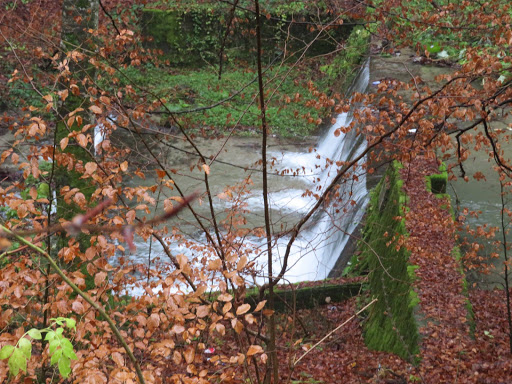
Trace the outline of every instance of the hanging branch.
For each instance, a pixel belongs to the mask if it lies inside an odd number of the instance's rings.
[[[177,206],[150,220],[144,221],[140,221],[133,225],[118,226],[87,224],[87,221],[95,216],[112,204],[112,200],[108,199],[102,202],[92,209],[88,211],[83,215],[76,215],[70,222],[62,224],[58,224],[44,228],[22,231],[0,231],[0,238],[15,238],[23,236],[46,233],[66,232],[73,236],[83,231],[98,233],[108,233],[121,232],[130,248],[134,252],[133,235],[137,229],[148,226],[152,226],[163,222],[178,214],[183,209],[188,206],[196,197],[196,193],[183,198],[183,201]]]

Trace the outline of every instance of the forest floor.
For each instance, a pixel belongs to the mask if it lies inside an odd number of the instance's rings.
[[[422,383],[428,384],[451,383],[495,384],[512,382],[512,361],[509,346],[505,293],[501,290],[464,289],[460,261],[454,256],[455,230],[448,199],[434,195],[426,189],[425,176],[436,172],[438,168],[437,160],[420,158],[402,169],[404,188],[408,195],[407,227],[410,234],[406,245],[411,252],[411,263],[418,265],[414,287],[419,297],[418,320],[421,339],[419,364],[415,365],[391,353],[369,350],[364,343],[363,330],[365,314],[354,316],[369,298],[367,292],[340,303],[327,303],[311,309],[298,310],[295,314],[283,313],[278,315],[278,349],[281,383],[299,384],[332,383],[354,384],[358,383],[391,384]],[[210,374],[221,371],[231,372],[231,382],[246,382],[241,379],[243,366],[222,356],[235,356],[238,345],[233,333],[226,333],[225,337],[212,339],[206,345],[209,350],[204,356],[202,368]],[[343,327],[317,346],[314,345],[337,327],[346,322]],[[172,375],[178,367],[171,364],[164,368],[163,373]],[[302,284],[308,287],[325,284],[319,281]],[[342,284],[351,281],[341,278],[329,282]],[[300,363],[293,365],[300,358]]]
[[[419,157],[401,171],[408,198],[407,228],[410,234],[406,245],[411,252],[411,263],[417,265],[415,288],[420,299],[421,362],[417,367],[392,354],[367,350],[362,334],[362,317],[353,320],[314,351],[309,352],[292,373],[292,383],[429,383],[512,383],[512,361],[509,349],[508,328],[506,317],[505,295],[502,290],[469,290],[469,299],[474,312],[474,320],[468,314],[468,299],[463,288],[463,275],[460,268],[460,261],[454,257],[455,229],[447,200],[436,196],[426,190],[425,176],[437,172],[438,166],[437,161]],[[359,298],[354,298],[346,302],[298,312],[298,316],[308,322],[307,328],[313,332],[310,338],[312,344],[357,312]],[[469,329],[472,321],[474,326],[474,333]]]

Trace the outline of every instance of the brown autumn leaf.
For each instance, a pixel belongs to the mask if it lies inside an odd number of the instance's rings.
[[[203,306],[199,306],[196,311],[196,315],[198,318],[202,318],[207,316],[209,314],[210,310],[210,306],[206,305],[201,305]]]
[[[150,331],[152,331],[157,328],[160,324],[160,317],[157,313],[153,313],[147,320],[147,326]]]
[[[242,331],[244,327],[242,322],[236,319],[232,319],[231,322],[231,324],[233,328],[236,332],[236,333],[240,334]]]
[[[177,256],[176,254],[176,259],[177,259],[180,266],[180,269],[185,269],[185,268],[187,265],[189,260],[188,259],[186,255],[182,254],[178,254]]]
[[[252,356],[258,353],[262,353],[264,352],[262,347],[259,345],[251,345],[248,350],[246,354],[248,357],[251,356]]]
[[[250,304],[243,304],[239,306],[236,311],[236,314],[240,316],[248,312],[249,311],[251,307]]]
[[[222,313],[224,314],[228,313],[231,309],[233,305],[232,304],[231,302],[226,302],[228,303],[225,303],[222,309]]]
[[[248,260],[247,256],[243,255],[244,256],[241,256],[237,264],[237,270],[240,271],[247,265]]]
[[[267,301],[268,300],[264,300],[260,302],[259,302],[254,311],[255,312],[257,312],[261,310],[265,305]]]
[[[124,367],[125,363],[123,356],[118,352],[113,352],[111,356],[113,361],[115,362],[118,367]]]
[[[216,259],[211,261],[208,263],[207,269],[211,271],[218,270],[220,270],[222,266],[222,262],[220,259]]]
[[[60,140],[60,147],[62,151],[64,151],[66,147],[67,147],[69,142],[69,138],[67,137],[66,137]]]
[[[225,334],[225,326],[223,324],[219,323],[218,322],[215,326],[215,330],[221,335],[224,336]]]
[[[189,364],[193,363],[195,356],[195,348],[192,346],[188,346],[183,353],[183,357],[184,357],[187,364]]]
[[[72,310],[78,314],[83,314],[85,309],[82,303],[76,300],[72,303]]]
[[[86,147],[88,143],[88,139],[87,138],[84,134],[81,133],[77,135],[76,138],[77,143],[82,147]]]
[[[107,276],[107,273],[105,272],[98,272],[94,277],[94,282],[96,287],[100,287],[106,280]]]
[[[175,350],[173,353],[173,362],[177,365],[179,365],[182,361],[182,356],[179,351]]]
[[[65,101],[67,98],[69,93],[67,89],[65,89],[63,90],[58,92],[58,94],[62,101]]]
[[[103,112],[101,108],[95,105],[92,105],[88,108],[95,114],[102,114],[102,112]]]
[[[228,302],[232,300],[233,298],[233,296],[231,294],[225,293],[218,296],[217,300],[225,302]]]
[[[97,170],[97,164],[94,162],[89,162],[85,164],[85,169],[87,174],[91,174]]]
[[[185,327],[181,325],[177,324],[178,325],[174,325],[171,330],[173,332],[176,334],[180,334],[184,332],[185,331]]]

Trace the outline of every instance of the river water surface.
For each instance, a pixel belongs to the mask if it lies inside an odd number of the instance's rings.
[[[336,161],[349,161],[365,149],[366,141],[353,130],[335,137],[335,130],[352,122],[352,111],[338,115],[334,124],[319,138],[311,138],[301,143],[270,138],[268,150],[270,161],[268,194],[273,232],[285,234],[274,238],[273,249],[274,274],[278,273],[282,266],[284,252],[290,237],[285,233],[314,206],[317,200],[312,194],[320,194],[336,175],[338,168]],[[290,282],[325,279],[340,255],[349,237],[361,219],[367,202],[366,175],[360,167],[356,167],[351,178],[340,184],[339,195],[335,203],[327,204],[312,216],[292,246],[285,280]],[[209,180],[213,196],[213,207],[220,220],[228,214],[232,204],[226,197],[226,191],[246,179],[244,194],[240,198],[246,210],[246,228],[264,227],[264,217],[261,167],[258,163],[261,158],[261,138],[231,137],[228,141],[200,139],[195,142],[206,157],[217,154],[216,161],[210,165]],[[177,140],[166,150],[158,146],[159,157],[166,167],[176,171],[172,177],[185,194],[204,190],[203,170],[196,167],[197,161],[193,148],[182,140]],[[189,213],[185,211],[177,220],[177,224],[190,242],[187,248],[182,242],[170,243],[172,254],[182,253],[194,258],[194,245],[206,244],[206,238]],[[149,258],[167,259],[160,245],[155,242],[146,242],[136,240],[137,252],[129,257],[134,262],[148,264]],[[263,237],[248,235],[243,242],[253,248],[251,255],[256,261],[262,273],[256,280],[263,280],[267,262],[266,243]],[[350,91],[365,93],[369,80],[369,62],[362,67]],[[196,202],[194,206],[200,216],[208,217],[210,210],[207,200],[200,205]],[[141,143],[135,140],[131,144],[135,153],[144,153]],[[150,185],[155,184],[155,178],[148,177],[143,183]],[[166,195],[159,196],[157,191],[153,196],[163,199]],[[313,193],[305,194],[308,190]]]

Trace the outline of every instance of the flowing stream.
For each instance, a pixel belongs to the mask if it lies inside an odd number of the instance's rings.
[[[270,137],[268,152],[271,162],[269,173],[269,197],[272,224],[275,232],[285,233],[318,202],[313,193],[318,195],[331,183],[339,168],[335,163],[350,161],[365,149],[366,140],[353,129],[336,137],[335,132],[338,128],[349,126],[353,119],[353,110],[338,115],[335,122],[317,143],[286,142]],[[352,176],[339,184],[338,197],[316,212],[302,230],[291,248],[285,280],[290,282],[325,279],[338,259],[349,238],[361,219],[367,202],[366,175],[359,164],[351,172]],[[210,184],[214,198],[214,207],[217,213],[229,210],[230,206],[226,200],[219,198],[227,186],[232,186],[246,178],[251,177],[244,200],[247,210],[247,227],[263,227],[264,214],[261,179],[261,172],[257,172],[255,165],[260,158],[260,138],[233,137],[219,154],[218,161],[210,166]],[[197,190],[204,190],[199,171],[188,172],[191,162],[190,149],[186,143],[178,142],[179,150],[167,151],[166,160],[169,168],[184,169],[175,175],[175,181],[187,193]],[[152,259],[158,257],[163,261],[167,258],[157,242],[145,242],[136,240],[137,252],[129,257],[135,262],[147,264],[150,253]],[[256,260],[263,274],[255,279],[262,282],[267,268],[266,242],[264,237],[248,236],[243,241],[254,248],[252,255]],[[194,226],[190,214],[184,213],[177,219],[180,229],[189,234],[190,240],[199,244],[206,244],[205,235]],[[280,272],[289,236],[285,235],[274,239],[273,254],[274,275]],[[369,62],[365,62],[347,94],[366,92],[369,81]],[[206,155],[218,152],[223,143],[210,140],[198,140],[198,145]],[[179,253],[192,257],[194,252],[181,243],[170,243],[170,249],[175,255]],[[209,209],[206,202],[199,206],[195,205],[200,214],[208,215]],[[156,180],[149,178],[144,182],[151,186]],[[98,136],[95,140],[96,145],[102,140]],[[138,146],[135,140],[132,146]],[[136,288],[131,294],[137,294]]]

